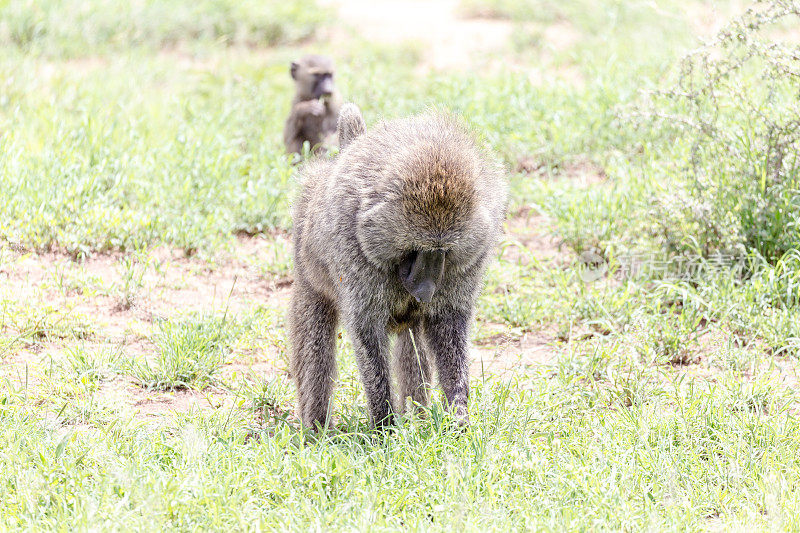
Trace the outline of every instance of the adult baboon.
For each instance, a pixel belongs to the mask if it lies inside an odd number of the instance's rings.
[[[370,417],[375,426],[391,423],[389,356],[390,334],[398,336],[393,350],[397,389],[395,411],[402,411],[407,397],[424,405],[427,401],[431,362],[436,369],[439,383],[450,407],[460,422],[468,423],[468,329],[486,265],[500,234],[506,206],[507,188],[502,168],[478,148],[466,129],[450,117],[433,114],[381,123],[366,134],[358,107],[348,104],[341,110],[340,133],[343,149],[335,160],[314,160],[303,167],[305,183],[293,209],[294,225],[295,281],[288,319],[291,345],[291,372],[297,384],[299,416],[306,427],[324,424],[331,411],[331,398],[336,371],[335,344],[337,325],[341,319],[350,336],[367,398]]]
[[[287,153],[302,153],[303,143],[307,140],[314,153],[318,153],[335,144],[335,136],[341,98],[333,83],[334,69],[333,61],[328,57],[317,55],[306,55],[298,61],[291,63],[291,75],[295,82],[296,91],[292,104],[292,108],[284,126],[284,141]]]

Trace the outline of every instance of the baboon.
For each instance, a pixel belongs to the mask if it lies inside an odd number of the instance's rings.
[[[333,83],[334,69],[333,61],[328,57],[317,55],[306,55],[298,61],[291,63],[291,75],[295,82],[296,91],[292,104],[292,108],[284,126],[284,141],[287,153],[302,153],[304,141],[308,141],[313,152],[319,154],[335,143],[335,136],[341,98]]]
[[[436,113],[381,123],[367,133],[357,106],[345,104],[338,124],[342,149],[335,159],[310,161],[300,170],[305,182],[293,208],[295,279],[288,318],[292,374],[298,389],[298,416],[306,427],[324,426],[331,413],[332,391],[336,374],[335,343],[340,320],[351,337],[373,427],[392,424],[394,412],[403,412],[407,398],[426,406],[433,365],[448,405],[460,424],[468,424],[468,330],[488,260],[499,237],[506,208],[507,188],[503,169],[477,146],[469,132],[453,118]],[[392,409],[389,363],[390,335],[397,335],[393,350],[395,401]]]

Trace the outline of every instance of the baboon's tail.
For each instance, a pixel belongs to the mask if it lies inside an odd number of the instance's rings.
[[[352,103],[345,103],[340,110],[337,129],[338,129],[339,145],[340,151],[345,149],[353,140],[366,131],[365,123],[358,106]]]

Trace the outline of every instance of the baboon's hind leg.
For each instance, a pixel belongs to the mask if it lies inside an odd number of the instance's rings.
[[[298,403],[298,415],[304,425],[313,428],[318,424],[324,426],[332,407],[332,394],[336,371],[335,345],[336,331],[338,319],[336,309],[330,301],[299,282],[295,284],[290,306],[289,325],[289,333],[291,344],[291,373],[297,385]]]
[[[412,401],[427,407],[428,402],[430,382],[430,363],[422,342],[421,328],[415,327],[399,332],[394,348],[394,365],[397,384],[396,412],[402,413],[405,409],[406,398],[410,398]]]

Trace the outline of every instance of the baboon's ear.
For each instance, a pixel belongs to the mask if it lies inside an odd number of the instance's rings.
[[[296,80],[297,78],[297,70],[299,69],[299,65],[298,63],[293,61],[291,64],[290,71],[292,78]]]

